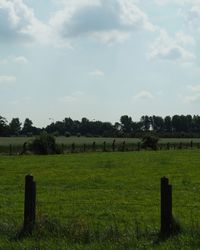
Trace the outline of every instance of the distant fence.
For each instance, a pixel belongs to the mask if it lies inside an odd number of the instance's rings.
[[[122,152],[135,151],[150,150],[150,148],[142,148],[141,144],[140,142],[136,143],[131,143],[124,141],[120,143],[119,143],[115,140],[112,141],[114,142],[110,143],[104,141],[102,144],[94,142],[90,143],[76,144],[75,143],[69,144],[59,144],[60,150],[63,154],[74,153],[95,152]],[[164,150],[191,149],[200,148],[200,143],[199,143],[191,141],[189,142],[161,143],[158,144],[158,150]],[[25,150],[23,145],[15,145],[9,144],[11,145],[1,146],[0,144],[0,154],[12,155],[16,155],[23,154]]]
[[[169,184],[169,179],[165,177],[162,177],[160,181],[160,236],[165,238],[169,237],[173,234],[174,234],[175,227],[173,215],[172,194],[172,185]],[[24,215],[22,233],[29,234],[31,234],[37,222],[36,215],[37,210],[36,201],[36,193],[37,195],[36,186],[36,182],[34,181],[34,177],[31,175],[26,175],[25,178],[24,202]],[[41,200],[37,202],[41,203]],[[53,201],[49,201],[50,204]]]

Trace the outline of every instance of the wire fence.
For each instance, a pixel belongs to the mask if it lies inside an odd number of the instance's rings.
[[[63,208],[76,207],[79,209],[87,207],[98,207],[107,209],[113,207],[117,210],[124,209],[129,207],[133,208],[140,207],[146,211],[155,208],[160,209],[160,190],[159,186],[146,188],[142,187],[135,189],[116,187],[112,188],[94,187],[80,187],[79,185],[71,186],[49,183],[45,184],[39,183],[37,190],[36,206],[40,208],[54,207],[55,209],[58,207]],[[15,185],[7,184],[0,184],[0,212],[5,211],[7,206],[9,211],[14,211],[17,206],[23,208],[24,204],[24,184]],[[200,186],[197,184],[198,189],[192,188],[194,189],[181,188],[177,185],[173,185],[173,209],[200,209],[200,195],[199,197]],[[189,204],[184,202],[186,201],[180,198],[183,197],[188,198]],[[4,196],[4,190],[6,191]]]
[[[74,143],[70,144],[59,144],[60,151],[62,154],[77,153],[98,152],[120,152],[139,151],[150,150],[150,148],[143,148],[141,142],[135,143],[126,142],[126,141],[120,143],[114,140],[113,139],[113,143],[109,143],[105,141],[101,144],[94,142],[90,144],[89,143],[77,144]],[[182,142],[166,143],[162,142],[158,144],[157,150],[168,150],[195,149],[199,149],[200,147],[200,143],[190,141],[188,142]],[[0,154],[3,155],[17,155],[24,154],[26,150],[24,145],[15,145],[9,144],[11,145],[0,145]]]

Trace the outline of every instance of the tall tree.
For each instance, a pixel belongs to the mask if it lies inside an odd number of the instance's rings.
[[[0,117],[0,136],[4,136],[8,135],[9,131],[8,132],[8,127],[6,118],[2,117],[1,115]]]
[[[19,135],[21,131],[21,123],[19,119],[20,118],[13,118],[10,123],[9,126],[10,131],[11,135]]]
[[[155,116],[150,117],[151,125],[152,125],[152,129],[157,132],[159,132],[163,131],[164,125],[164,121],[162,117],[158,116],[153,115]]]
[[[120,120],[122,127],[122,131],[125,133],[130,133],[132,130],[132,125],[133,123],[132,118],[127,115],[122,115],[124,116],[121,116]]]
[[[32,127],[33,123],[29,118],[26,118],[23,125],[22,132],[23,134],[27,135],[28,133],[32,133],[33,131],[33,125]]]
[[[170,116],[166,116],[164,119],[164,128],[166,132],[172,132],[172,120]]]
[[[142,116],[140,122],[141,120],[142,125],[142,129],[145,131],[149,131],[150,129],[151,121],[150,117],[146,115],[147,116]]]

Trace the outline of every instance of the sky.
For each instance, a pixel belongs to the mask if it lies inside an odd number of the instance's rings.
[[[66,117],[79,120],[83,117],[93,120],[97,120],[114,122],[119,121],[121,115],[130,115],[134,121],[138,121],[142,115],[158,115],[162,116],[178,114],[200,114],[200,0],[39,0],[0,0],[0,115],[4,117],[9,121],[14,117],[19,117],[22,122],[28,117],[32,120],[35,126],[45,126],[53,121],[62,120]]]

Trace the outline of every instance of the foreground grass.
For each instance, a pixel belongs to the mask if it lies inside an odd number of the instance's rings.
[[[0,157],[0,249],[198,249],[200,245],[200,200],[199,196],[200,190],[200,150],[183,150],[179,151],[141,152],[125,153],[98,153],[52,156],[26,156]],[[158,241],[160,213],[160,196],[159,189],[161,176],[168,176],[173,186],[173,210],[175,218],[180,222],[182,230],[180,234],[164,242]],[[32,172],[37,183],[37,228],[31,237],[18,240],[17,236],[23,221],[23,200],[24,176]]]

